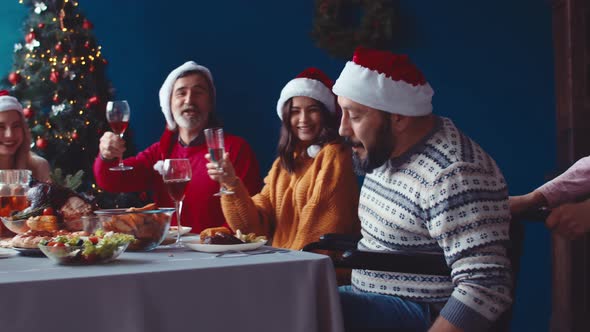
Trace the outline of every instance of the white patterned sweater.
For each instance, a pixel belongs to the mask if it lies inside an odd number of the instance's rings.
[[[483,331],[511,304],[511,270],[505,247],[508,241],[510,216],[508,204],[508,192],[503,176],[493,160],[482,148],[457,129],[450,119],[439,117],[435,128],[428,136],[406,153],[366,175],[360,195],[359,210],[363,237],[359,244],[359,249],[390,251],[426,252],[444,254],[447,263],[452,269],[451,277],[447,277],[362,270],[353,270],[352,285],[362,291],[386,294],[420,302],[446,302],[440,314],[450,322],[466,331]]]

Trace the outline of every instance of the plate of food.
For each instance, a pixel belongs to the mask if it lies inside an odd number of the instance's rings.
[[[229,229],[223,227],[216,227],[207,229],[201,232],[199,240],[191,241],[182,241],[189,248],[196,251],[212,253],[218,253],[230,251],[247,251],[257,249],[267,243],[266,237],[262,236],[256,236],[254,233],[244,234],[238,229],[234,235]]]
[[[178,232],[178,226],[170,226],[170,227],[167,238],[168,237],[176,237]],[[180,235],[182,236],[188,233],[192,230],[192,227],[185,226],[181,226]]]
[[[14,256],[17,254],[18,254],[18,252],[14,250],[5,248],[0,248],[0,258],[6,258]]]
[[[42,257],[44,256],[38,246],[42,241],[51,239],[56,233],[51,231],[40,231],[30,230],[24,233],[19,234],[12,238],[11,243],[11,249],[16,250],[19,254],[23,256]]]
[[[34,257],[45,257],[45,256],[42,251],[38,248],[27,248],[14,247],[10,248],[18,252],[21,256]]]

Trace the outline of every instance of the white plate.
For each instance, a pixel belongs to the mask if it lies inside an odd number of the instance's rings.
[[[18,254],[18,252],[14,250],[5,248],[0,248],[0,258],[5,258],[14,256]]]
[[[170,229],[167,237],[176,237],[177,235],[178,227],[176,226],[170,226]],[[192,230],[192,227],[182,226],[181,227],[180,235],[182,236],[186,234]]]
[[[217,253],[229,251],[246,251],[253,250],[257,249],[266,244],[267,240],[256,242],[247,243],[239,244],[226,245],[214,244],[203,244],[198,240],[196,241],[184,241],[183,243],[189,248],[196,251],[213,253]]]

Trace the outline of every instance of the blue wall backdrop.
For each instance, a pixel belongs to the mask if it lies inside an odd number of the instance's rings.
[[[158,105],[157,92],[168,71],[190,59],[211,68],[218,90],[218,107],[228,130],[247,139],[257,153],[263,170],[268,170],[275,157],[275,146],[280,124],[275,111],[276,100],[283,85],[305,67],[318,66],[335,79],[344,65],[344,61],[332,58],[314,45],[309,36],[312,27],[313,1],[238,1],[202,1],[180,0],[163,3],[157,2],[104,0],[100,1],[79,0],[81,9],[94,24],[96,37],[103,47],[103,54],[109,61],[109,77],[119,98],[128,100],[132,108],[131,123],[138,149],[144,149],[158,138],[164,126],[164,120]],[[434,109],[436,113],[453,118],[455,123],[489,152],[504,172],[512,194],[522,194],[541,184],[546,175],[555,171],[555,112],[550,3],[546,1],[529,0],[513,1],[448,1],[401,0],[401,30],[396,49],[409,55],[422,70],[435,90]],[[523,270],[520,276],[513,325],[515,331],[547,331],[550,317],[550,236],[542,225],[527,225]],[[12,61],[13,44],[23,39],[22,24],[28,12],[17,0],[4,0],[0,17],[0,75],[8,75]]]

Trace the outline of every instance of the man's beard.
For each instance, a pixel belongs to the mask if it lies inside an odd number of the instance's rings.
[[[374,146],[366,150],[366,158],[362,159],[357,152],[353,152],[353,168],[356,175],[363,176],[368,173],[370,173],[375,169],[381,166],[390,159],[390,156],[395,144],[392,137],[391,130],[391,126],[389,121],[385,121],[384,125],[379,128],[376,134],[376,142]],[[360,145],[360,143],[356,143],[351,141],[347,136],[345,139],[345,143],[350,146]]]
[[[184,108],[177,117],[176,113],[173,116],[175,121],[179,127],[186,129],[194,129],[199,127],[206,119],[206,115],[204,112],[200,112],[198,109],[194,109],[194,115],[188,118],[181,115],[183,112],[191,108]]]

